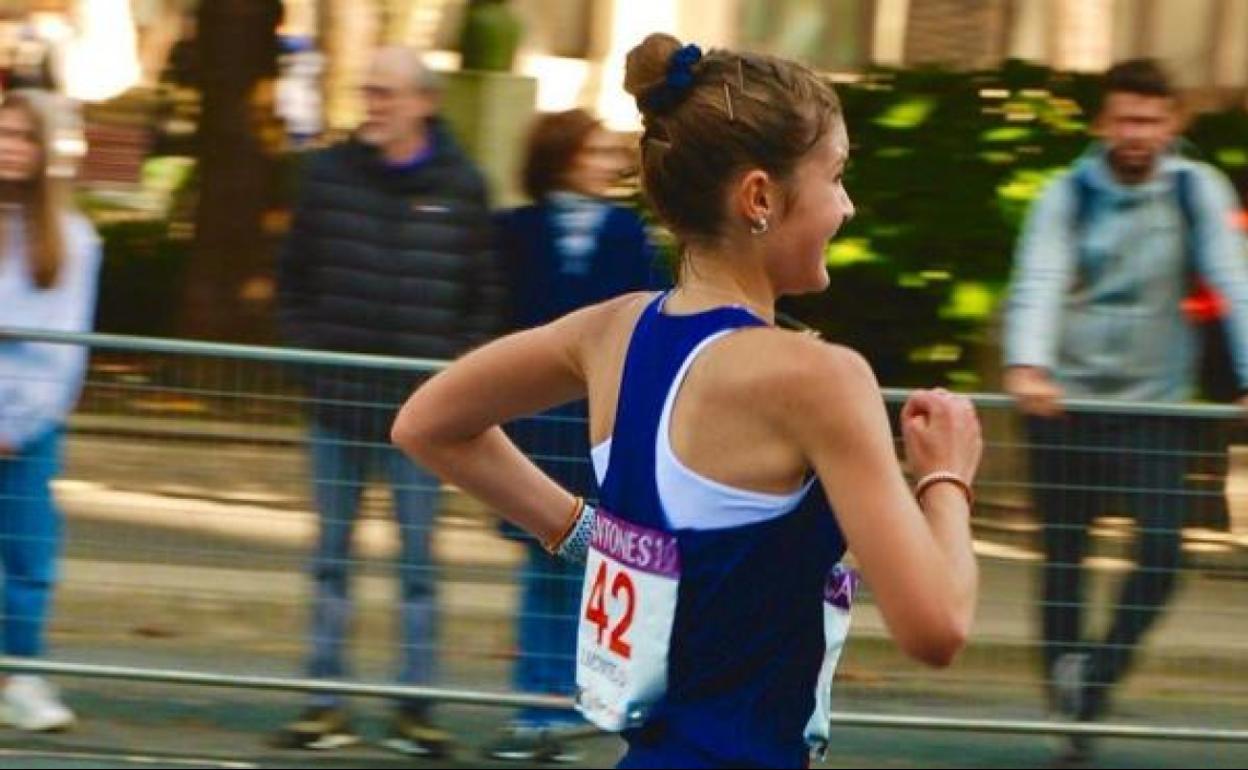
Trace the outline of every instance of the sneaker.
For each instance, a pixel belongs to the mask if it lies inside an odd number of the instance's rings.
[[[1092,737],[1084,734],[1068,734],[1061,736],[1061,744],[1057,753],[1057,760],[1060,766],[1067,767],[1079,766],[1088,763],[1092,757]]]
[[[34,732],[49,732],[66,730],[76,722],[75,714],[61,701],[56,687],[41,677],[30,675],[15,675],[7,678],[0,703],[0,721],[22,730]]]
[[[390,736],[382,741],[382,745],[394,751],[410,756],[428,758],[443,758],[449,755],[452,742],[449,734],[431,723],[426,717],[401,710],[396,716]]]
[[[339,707],[314,706],[307,709],[294,721],[288,724],[272,737],[271,744],[278,748],[292,748],[314,750],[330,750],[344,747],[357,743],[360,739],[351,729],[345,710]]]
[[[1055,660],[1052,672],[1052,687],[1055,705],[1060,715],[1069,720],[1082,723],[1088,722],[1092,719],[1090,696],[1088,689],[1089,669],[1092,660],[1087,653],[1065,653]],[[1093,737],[1086,734],[1067,734],[1059,737],[1058,762],[1064,766],[1078,766],[1086,763],[1091,759],[1093,750]]]
[[[547,752],[541,759],[546,761],[564,764],[572,764],[584,762],[585,757],[584,752],[568,741],[561,739],[554,735],[548,735]]]
[[[559,737],[557,732],[548,728],[521,724],[507,726],[500,731],[499,737],[484,749],[485,756],[498,761],[574,763],[584,760],[584,754]]]
[[[1086,653],[1065,653],[1055,660],[1052,671],[1052,685],[1056,707],[1063,716],[1072,719],[1079,719],[1085,714],[1088,671],[1091,657]]]
[[[546,734],[541,728],[519,725],[510,725],[503,728],[496,740],[485,747],[484,753],[487,758],[503,761],[522,762],[535,761],[544,754]]]

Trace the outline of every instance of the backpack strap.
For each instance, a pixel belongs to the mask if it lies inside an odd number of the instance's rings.
[[[1089,177],[1086,167],[1080,166],[1074,170],[1070,177],[1071,191],[1074,204],[1071,211],[1071,228],[1078,241],[1090,219],[1097,192]]]
[[[1184,223],[1184,245],[1188,270],[1194,281],[1199,273],[1199,267],[1198,250],[1200,246],[1200,240],[1197,236],[1198,216],[1195,201],[1194,181],[1192,173],[1186,169],[1179,169],[1174,175],[1174,188],[1176,199]]]

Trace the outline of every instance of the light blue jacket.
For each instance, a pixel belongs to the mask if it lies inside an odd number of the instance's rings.
[[[1179,309],[1190,289],[1193,263],[1203,279],[1230,303],[1227,330],[1239,382],[1248,387],[1248,251],[1232,220],[1238,202],[1230,183],[1214,167],[1175,155],[1165,155],[1152,179],[1136,185],[1123,185],[1114,178],[1101,148],[1093,147],[1072,169],[1051,182],[1030,210],[1016,254],[1014,271],[1006,302],[1004,346],[1005,364],[1047,368],[1070,397],[1179,402],[1192,396],[1196,378],[1197,342],[1194,329]],[[1188,255],[1188,229],[1175,192],[1176,172],[1182,169],[1188,174],[1195,217],[1195,258]],[[1071,177],[1080,167],[1094,190],[1083,226],[1074,227],[1076,199]]]
[[[13,212],[0,212],[5,218],[5,241],[0,252],[0,328],[10,327],[71,332],[89,331],[93,322],[100,255],[100,242],[91,224],[81,214],[66,215],[64,229],[65,260],[56,283],[44,290],[33,284],[29,268],[27,239],[22,219]],[[0,337],[0,444],[18,450],[64,422],[79,396],[83,381],[88,351],[80,346],[6,340]]]

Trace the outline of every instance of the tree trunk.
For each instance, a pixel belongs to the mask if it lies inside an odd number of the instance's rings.
[[[196,216],[196,240],[188,273],[187,299],[183,327],[187,336],[232,341],[257,341],[268,337],[270,309],[268,302],[245,295],[255,293],[254,281],[266,279],[272,263],[271,246],[265,240],[262,219],[270,199],[275,170],[274,157],[265,147],[259,131],[273,120],[272,82],[276,69],[276,29],[281,13],[280,0],[204,0],[198,8],[198,79],[203,99],[198,138],[199,201]]]

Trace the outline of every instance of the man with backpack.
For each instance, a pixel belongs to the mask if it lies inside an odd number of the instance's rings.
[[[1225,334],[1240,395],[1248,384],[1248,288],[1244,242],[1234,226],[1237,198],[1228,180],[1212,167],[1173,152],[1179,128],[1178,102],[1166,75],[1154,61],[1136,60],[1117,64],[1106,73],[1095,127],[1099,141],[1068,171],[1052,182],[1032,207],[1018,249],[1005,316],[1005,386],[1026,416],[1036,506],[1042,520],[1044,555],[1041,613],[1045,675],[1051,707],[1077,721],[1097,720],[1107,708],[1109,691],[1129,669],[1136,646],[1155,622],[1174,588],[1181,560],[1181,529],[1187,505],[1184,484],[1186,460],[1202,433],[1191,420],[1121,411],[1064,411],[1062,399],[1181,402],[1194,396],[1201,346],[1197,329],[1183,313],[1184,300],[1198,284],[1210,287],[1221,299]],[[1107,633],[1097,640],[1085,635],[1082,614],[1082,568],[1090,524],[1116,498],[1137,523],[1135,568],[1125,577]],[[1088,754],[1085,738],[1071,737],[1067,751],[1072,759]],[[1230,394],[1247,407],[1248,398]]]

